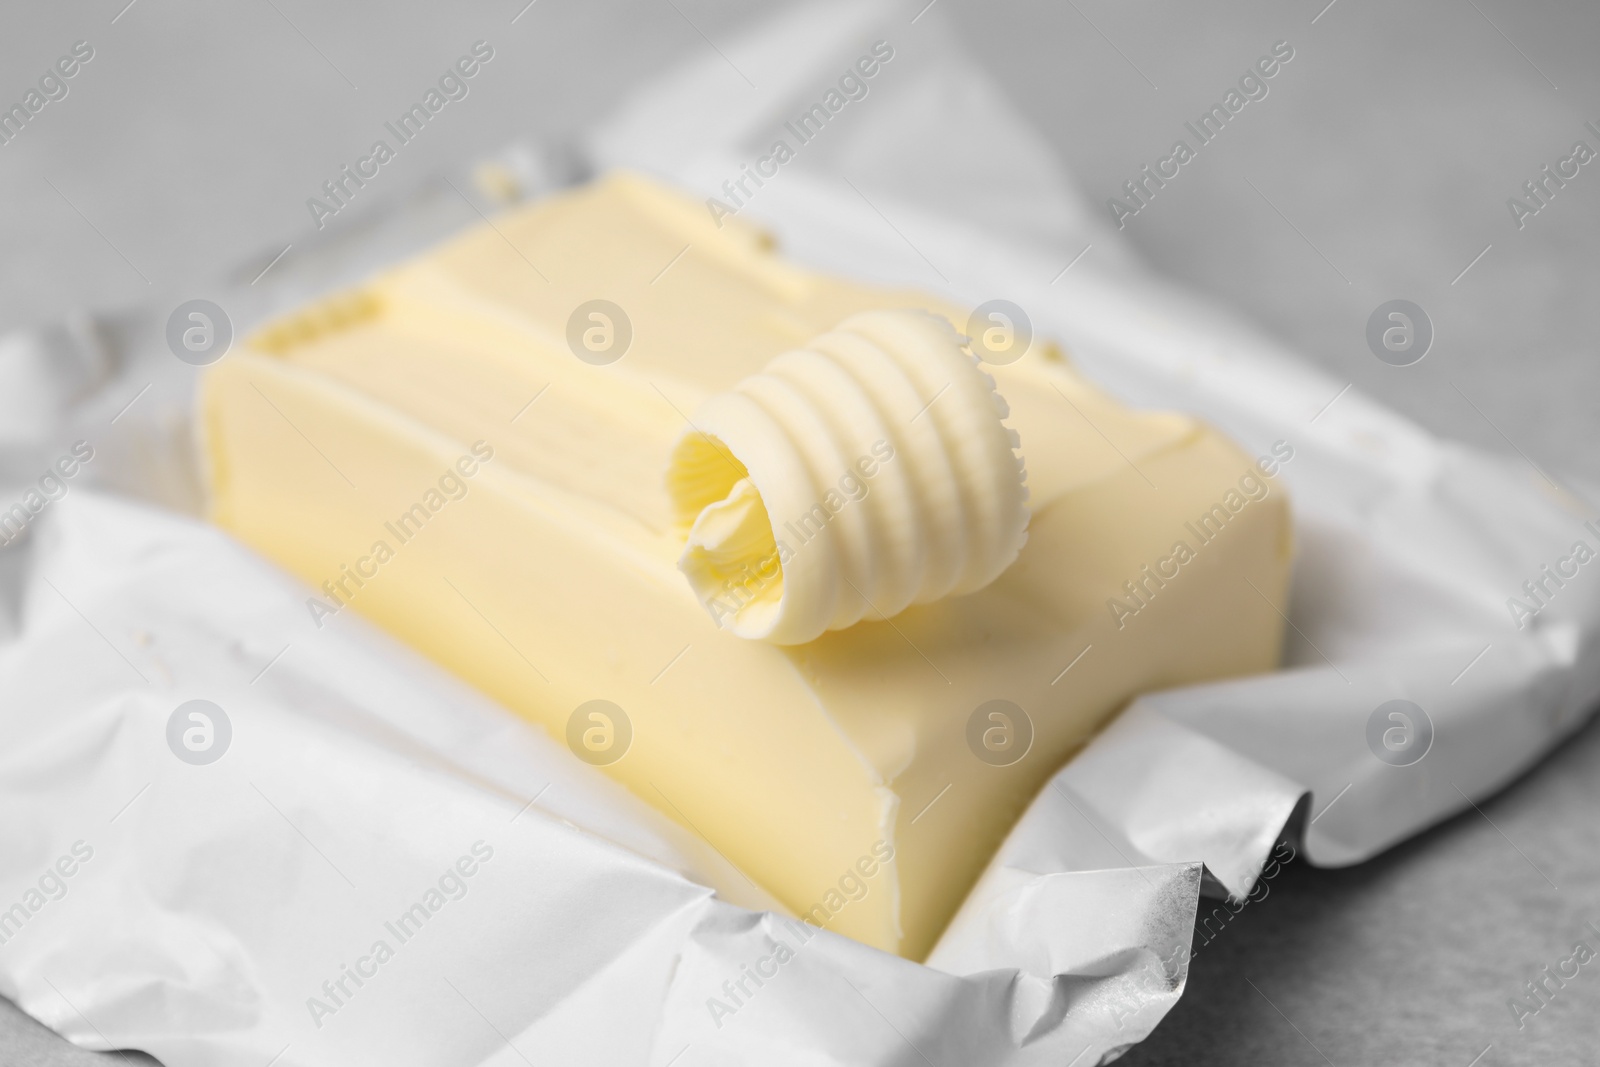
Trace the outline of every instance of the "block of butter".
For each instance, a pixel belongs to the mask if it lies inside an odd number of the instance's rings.
[[[1148,689],[1271,669],[1279,657],[1291,548],[1287,498],[1267,477],[1284,456],[1253,458],[1192,417],[1126,409],[1081,379],[1055,346],[1038,341],[1015,363],[988,365],[1025,459],[1030,516],[1021,553],[991,584],[787,645],[743,638],[721,623],[677,568],[686,541],[665,481],[670,456],[695,411],[708,399],[861,311],[930,310],[965,330],[968,313],[920,293],[879,289],[804,270],[777,257],[765,235],[638,176],[621,174],[506,214],[372,280],[268,326],[205,374],[201,407],[214,521],[309,582],[308,610],[321,626],[346,608],[362,614],[552,733],[708,842],[808,921],[916,960],[925,956],[1019,813],[1064,761],[1133,695]],[[896,449],[887,438],[848,458],[825,494],[828,512],[864,507]]]

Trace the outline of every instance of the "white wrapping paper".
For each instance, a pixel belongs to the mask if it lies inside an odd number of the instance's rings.
[[[1527,465],[1438,441],[1352,392],[1314,372],[1240,324],[1175,293],[1127,262],[1033,137],[953,44],[938,17],[855,4],[808,10],[722,46],[640,94],[585,150],[596,166],[640,166],[709,198],[879,39],[895,48],[870,85],[738,212],[772,229],[789,254],[834,271],[940,290],[959,300],[1013,299],[1093,377],[1130,402],[1196,410],[1258,453],[1286,440],[1299,550],[1286,669],[1270,675],[1142,697],[1052,781],[1022,819],[925,966],[795,923],[713,851],[544,736],[346,613],[316,630],[297,582],[190,517],[199,502],[189,419],[194,372],[165,352],[157,307],[0,340],[0,508],[21,499],[79,439],[95,450],[0,559],[0,993],[85,1048],[144,1048],[171,1066],[279,1064],[1087,1064],[1106,1061],[1146,1035],[1181,993],[1200,885],[1245,894],[1286,829],[1316,863],[1355,863],[1502,785],[1577,726],[1600,688],[1594,647],[1600,585],[1582,569],[1520,630],[1505,603],[1581,540],[1600,548],[1582,507]],[[334,246],[230,304],[237,325],[391,257],[417,234],[476,217],[414,206],[379,233]],[[1424,756],[1384,762],[1368,740],[1374,709],[1395,698],[1415,702],[1432,726]],[[231,731],[223,757],[199,766],[178,758],[168,723],[192,699],[222,707]]]
[[[1600,559],[1600,528],[1595,509],[1520,455],[1499,457],[1430,436],[1217,309],[1203,305],[1126,262],[1107,224],[1084,203],[935,19],[908,25],[900,12],[849,5],[805,10],[775,30],[689,68],[637,101],[594,139],[600,164],[647,169],[707,197],[727,198],[723,184],[764,151],[784,118],[801,114],[875,40],[896,47],[865,99],[851,102],[738,212],[773,229],[787,254],[831,271],[938,290],[970,305],[998,297],[1020,304],[1038,332],[1061,339],[1079,368],[1130,404],[1196,411],[1258,455],[1285,441],[1295,454],[1280,470],[1295,508],[1297,558],[1285,668],[1271,675],[1144,696],[1058,778],[1128,837],[1130,861],[1198,859],[1233,895],[1247,891],[1299,798],[1311,797],[1303,850],[1317,864],[1357,863],[1506,783],[1583,722],[1600,694],[1600,579],[1575,559],[1578,541]],[[1368,718],[1390,699],[1418,705],[1433,729],[1424,757],[1401,766],[1376,758],[1367,739]],[[730,66],[760,71],[760,104],[738,97]],[[1544,583],[1543,606],[1532,618],[1512,613],[1511,598],[1537,608],[1524,583]],[[1541,567],[1577,572],[1556,584]]]

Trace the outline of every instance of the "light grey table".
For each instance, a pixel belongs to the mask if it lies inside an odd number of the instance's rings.
[[[1600,149],[1585,121],[1600,123],[1600,5],[1473,0],[1148,3],[938,0],[976,54],[1071,167],[1088,196],[1101,203],[1156,159],[1276,41],[1290,41],[1296,57],[1205,152],[1127,223],[1121,238],[1169,276],[1249,314],[1329,370],[1437,431],[1600,483],[1596,399],[1600,394],[1600,161],[1586,167],[1519,229],[1505,202],[1581,138]],[[250,254],[270,254],[305,225],[304,199],[383,115],[383,102],[411,92],[462,45],[485,36],[510,60],[494,72],[519,107],[471,107],[408,154],[397,183],[494,148],[517,134],[569,134],[596,118],[638,81],[750,17],[733,0],[575,4],[544,0],[509,22],[523,3],[314,5],[302,0],[231,6],[112,0],[7,10],[0,38],[0,97],[10,98],[79,38],[94,44],[96,58],[23,140],[0,149],[0,331],[83,307],[108,308],[188,291]],[[1600,1061],[1600,962],[1585,968],[1520,1030],[1506,1002],[1582,938],[1600,949],[1600,766],[1600,729],[1592,727],[1502,795],[1368,864],[1337,872],[1291,866],[1197,955],[1186,996],[1128,1064],[1593,1063]],[[1438,329],[1433,351],[1415,367],[1379,363],[1363,341],[1369,312],[1395,296],[1421,303]],[[98,1063],[0,1002],[0,1063]]]

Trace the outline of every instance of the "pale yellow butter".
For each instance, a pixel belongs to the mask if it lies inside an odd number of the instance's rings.
[[[579,705],[603,698],[626,712],[632,740],[607,772],[698,833],[795,911],[867,943],[917,959],[926,953],[1014,819],[1055,769],[1129,697],[1142,690],[1272,668],[1279,654],[1291,548],[1286,498],[1239,449],[1193,418],[1125,409],[1086,384],[1049,345],[992,372],[1026,456],[1031,520],[1017,561],[979,592],[930,601],[790,647],[743,639],[716,624],[676,566],[685,542],[663,476],[689,412],[858,311],[923,308],[964,324],[964,313],[916,293],[876,290],[803,271],[773,256],[760,234],[728,219],[719,230],[697,205],[636,177],[618,176],[515,212],[262,332],[206,374],[203,401],[215,520],[316,586],[317,616],[349,605],[564,740]],[[633,336],[622,358],[604,366],[578,359],[566,340],[573,311],[598,298],[624,308]],[[999,699],[1019,707],[1032,735],[1024,751],[979,708]],[[1204,542],[1189,527],[1205,516],[1222,531]]]
[[[687,542],[679,564],[712,617],[741,636],[797,645],[868,619],[892,618],[910,605],[978,591],[1013,563],[1025,539],[1027,494],[1017,432],[1005,426],[1006,403],[948,320],[924,311],[882,310],[857,314],[801,349],[791,350],[697,409],[672,453],[666,480]]]

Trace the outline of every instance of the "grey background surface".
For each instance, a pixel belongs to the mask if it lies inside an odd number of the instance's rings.
[[[1590,164],[1519,230],[1505,202],[1580,139],[1600,149],[1600,62],[1600,5],[1472,0],[1152,3],[937,0],[938,8],[1099,204],[1156,159],[1276,41],[1289,40],[1297,54],[1256,102],[1128,224],[1119,237],[1160,271],[1249,315],[1335,374],[1437,431],[1600,484],[1596,328],[1600,323],[1600,161]],[[15,142],[0,148],[0,333],[72,311],[189,298],[240,261],[266,262],[307,227],[304,201],[389,112],[480,36],[498,49],[471,99],[387,170],[390,196],[519,136],[578,133],[643,80],[760,14],[730,0],[611,2],[316,4],[303,0],[214,4],[113,0],[7,8],[0,16],[0,101],[17,97],[76,40],[89,39],[97,56]],[[1338,872],[1292,865],[1197,954],[1185,998],[1151,1038],[1126,1057],[1129,1064],[1600,1063],[1600,960],[1590,963],[1519,1030],[1506,1002],[1581,939],[1600,949],[1600,729],[1591,728],[1505,793],[1369,864]],[[1401,296],[1423,305],[1437,328],[1433,351],[1414,367],[1387,367],[1365,348],[1364,323],[1377,304]],[[80,1064],[101,1058],[72,1049],[0,1001],[0,1063]],[[952,149],[982,151],[982,131],[972,130]],[[925,2],[906,4],[909,34]]]

